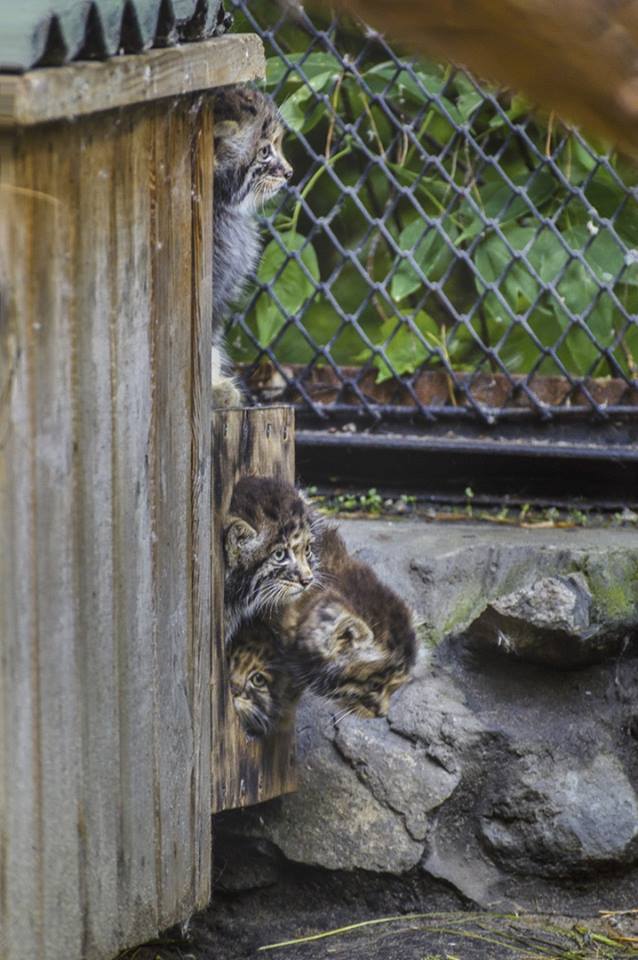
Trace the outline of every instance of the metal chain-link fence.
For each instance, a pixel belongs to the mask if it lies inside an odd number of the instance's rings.
[[[329,423],[362,415],[371,422],[473,419],[490,423],[509,419],[630,416],[638,414],[638,209],[636,205],[638,170],[550,116],[540,119],[521,96],[480,86],[462,70],[399,56],[381,36],[355,24],[312,20],[301,10],[294,18],[267,0],[242,0],[235,4],[236,28],[256,31],[264,38],[268,59],[267,89],[280,105],[290,131],[285,150],[295,169],[294,186],[266,211],[267,239],[255,289],[232,321],[229,343],[255,400],[286,400],[309,417]]]

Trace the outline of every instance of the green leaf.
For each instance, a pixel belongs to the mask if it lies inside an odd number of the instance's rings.
[[[319,281],[319,269],[316,253],[312,245],[301,235],[295,232],[279,234],[279,242],[274,239],[266,246],[258,271],[258,280],[263,284],[272,284],[273,290],[281,304],[281,309],[267,291],[261,293],[256,304],[256,323],[257,335],[262,346],[268,345],[283,326],[288,316],[298,313],[315,291],[315,287],[298,262],[290,258],[290,254],[297,252],[307,269],[315,280]]]
[[[542,172],[535,176],[528,188],[526,184],[515,184],[524,190],[524,196],[516,195],[507,183],[498,184],[489,184],[480,191],[481,199],[486,217],[498,219],[501,224],[509,223],[525,214],[530,214],[532,206],[540,207],[551,197],[557,186],[555,179],[550,173]]]
[[[610,231],[601,229],[593,238],[586,226],[578,225],[564,232],[565,240],[573,250],[578,251],[587,248],[584,254],[585,260],[591,267],[596,277],[604,284],[620,283],[634,286],[638,286],[638,263],[631,260],[626,264],[625,254],[620,244]]]
[[[316,93],[333,80],[333,74],[326,72],[315,76],[311,85],[305,84],[288,97],[283,103],[280,108],[281,115],[288,127],[295,132],[309,132],[325,115],[325,107],[323,103],[317,102]]]
[[[413,373],[432,355],[432,350],[440,340],[441,332],[434,319],[424,311],[420,311],[410,325],[407,321],[399,322],[394,318],[385,322],[383,329],[387,340],[382,344],[385,357],[375,356],[374,365],[378,371],[377,382],[382,382],[394,376],[393,370],[398,375]],[[392,366],[392,371],[388,363]]]
[[[374,66],[363,72],[364,80],[373,93],[386,93],[393,98],[408,97],[420,105],[426,102],[431,102],[432,98],[440,94],[445,85],[445,77],[436,69],[430,72],[415,67],[411,72],[406,69],[400,69],[392,62],[385,62]]]
[[[457,109],[462,119],[467,122],[474,113],[484,102],[484,97],[474,89],[460,95],[456,102]]]
[[[499,179],[491,179],[479,189],[479,200],[473,199],[483,211],[483,218],[478,214],[468,202],[462,203],[461,211],[469,221],[457,242],[463,242],[478,235],[486,229],[484,219],[496,220],[501,228],[525,216],[533,215],[533,207],[540,208],[550,199],[557,189],[557,183],[552,175],[542,171],[534,179],[528,189],[524,186],[528,176],[523,178],[522,183],[518,183],[515,177],[513,182],[524,190],[524,196],[517,195],[508,184]]]
[[[520,118],[530,113],[532,109],[530,102],[523,95],[515,95],[512,98],[509,108],[504,111],[504,116],[500,113],[495,114],[491,119],[488,125],[490,129],[494,130],[508,126],[505,117],[514,122]]]
[[[475,252],[474,262],[479,274],[477,281],[479,292],[484,289],[481,279],[486,283],[499,283],[502,289],[506,288],[507,284],[512,282],[512,278],[520,274],[525,274],[536,288],[536,283],[528,270],[520,260],[512,265],[512,255],[506,243],[495,234],[491,234],[479,244]],[[535,227],[516,227],[508,228],[504,233],[511,247],[516,251],[523,251],[532,241],[535,235]],[[526,282],[520,278],[516,282],[518,286],[529,286]]]
[[[527,254],[527,258],[544,283],[553,283],[569,259],[569,255],[558,239],[549,229],[544,229],[536,236]]]
[[[312,82],[316,75],[328,73],[336,76],[342,72],[343,67],[335,57],[328,53],[318,52],[307,56],[303,53],[292,55],[288,57],[293,66],[299,65],[299,71],[293,69],[288,73],[288,65],[277,56],[268,58],[266,65],[266,84],[270,87],[279,84],[287,73],[286,82],[298,84],[304,82],[301,71]]]
[[[441,279],[453,259],[453,253],[441,235],[433,225],[428,226],[418,218],[402,230],[399,239],[399,245],[402,251],[411,251],[418,267],[427,280],[435,282]],[[398,303],[423,286],[423,280],[408,259],[404,257],[393,277],[390,288],[391,297]],[[452,243],[458,232],[452,223],[447,222],[442,226]]]

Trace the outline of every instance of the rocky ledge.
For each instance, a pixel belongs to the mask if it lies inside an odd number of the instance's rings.
[[[218,828],[222,849],[243,851],[224,868],[218,888],[239,890],[276,884],[291,864],[356,876],[358,885],[383,877],[443,885],[466,901],[493,909],[587,911],[612,902],[615,909],[635,902],[638,891],[638,536],[626,531],[527,531],[463,525],[452,528],[412,523],[352,521],[343,525],[348,544],[409,600],[415,609],[424,648],[414,681],[395,696],[387,719],[365,720],[349,716],[338,722],[329,704],[310,697],[303,702],[298,717],[300,787],[297,793],[254,809],[225,815]]]

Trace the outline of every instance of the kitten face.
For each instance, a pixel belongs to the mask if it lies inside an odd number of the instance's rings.
[[[288,484],[271,478],[249,477],[239,481],[235,488],[224,533],[224,545],[226,565],[225,604],[227,615],[227,633],[232,633],[240,621],[259,613],[270,613],[302,594],[313,582],[317,559],[313,549],[316,521],[314,515],[294,488]]]
[[[297,696],[290,677],[273,636],[265,626],[253,622],[242,627],[234,640],[230,657],[230,685],[234,706],[246,731],[254,736],[265,736],[289,722]]]
[[[215,201],[234,206],[248,214],[259,208],[289,180],[292,174],[292,168],[283,155],[282,143],[284,130],[277,108],[271,100],[258,90],[247,87],[234,87],[219,91],[215,99]]]

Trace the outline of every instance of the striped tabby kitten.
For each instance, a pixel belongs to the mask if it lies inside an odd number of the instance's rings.
[[[215,127],[213,294],[213,340],[212,363],[213,398],[215,406],[232,406],[241,403],[241,393],[227,371],[230,365],[223,344],[223,327],[230,305],[240,294],[248,277],[255,271],[260,251],[260,234],[256,213],[291,177],[292,169],[282,154],[283,126],[276,106],[267,96],[255,89],[241,86],[223,89],[216,95],[214,103]]]
[[[416,640],[409,608],[393,591],[382,583],[368,565],[350,557],[337,530],[329,527],[320,535],[319,548],[322,579],[327,583],[325,588],[313,588],[280,613],[282,639],[289,653],[293,675],[298,684],[307,686],[316,693],[336,700],[352,712],[362,716],[381,716],[387,713],[391,695],[408,680],[416,658]]]
[[[235,485],[224,530],[225,576],[224,602],[225,610],[225,634],[227,642],[231,639],[240,623],[258,614],[270,614],[300,595],[313,583],[317,560],[313,548],[318,519],[293,486],[283,481],[266,477],[244,477]]]
[[[232,643],[230,654],[230,685],[234,706],[246,731],[255,736],[265,736],[275,731],[284,729],[292,723],[294,707],[298,699],[298,689],[294,684],[284,656],[272,628],[261,620],[253,620],[241,626]]]

